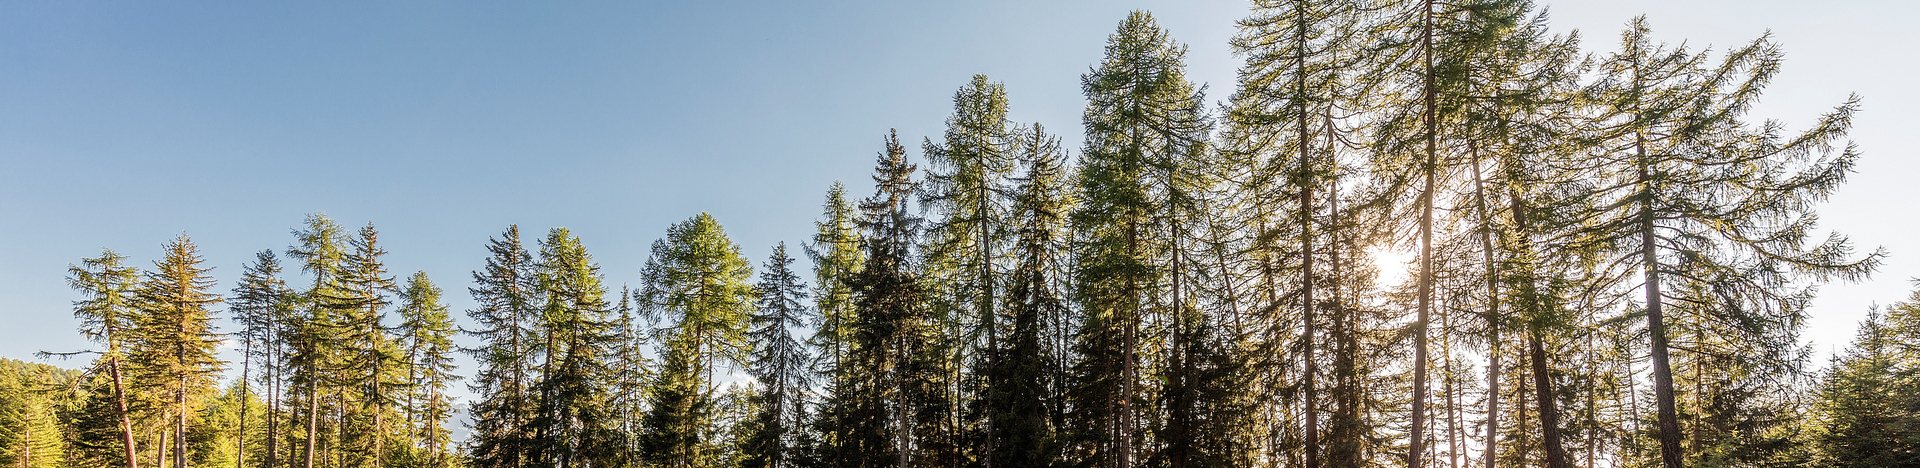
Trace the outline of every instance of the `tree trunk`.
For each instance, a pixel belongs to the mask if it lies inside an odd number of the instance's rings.
[[[136,449],[128,407],[126,401],[122,376],[117,356],[109,358],[109,367],[113,383],[115,395],[115,404],[121,428],[122,442],[128,468],[138,468]]]
[[[1640,162],[1638,175],[1642,189],[1641,198],[1641,246],[1645,291],[1645,297],[1657,412],[1657,433],[1664,468],[1681,468],[1683,460],[1668,350],[1669,344],[1663,309],[1653,207],[1652,173],[1644,147],[1644,135],[1637,135],[1636,152]]]
[[[314,468],[315,464],[317,435],[318,435],[318,414],[319,410],[317,388],[315,383],[309,381],[307,392],[308,403],[307,414],[308,418],[305,445],[304,463],[303,468]]]
[[[1424,451],[1427,396],[1427,334],[1433,280],[1432,237],[1435,173],[1437,169],[1437,86],[1434,65],[1433,35],[1434,0],[1426,0],[1423,20],[1422,45],[1425,67],[1424,111],[1425,129],[1425,161],[1421,166],[1424,181],[1421,196],[1422,213],[1420,221],[1421,269],[1418,289],[1415,340],[1412,410],[1408,459],[1408,468],[1421,468]]]
[[[1482,223],[1481,241],[1487,278],[1486,282],[1488,298],[1486,313],[1488,344],[1488,371],[1486,433],[1483,458],[1484,468],[1495,468],[1497,451],[1500,378],[1499,287],[1498,266],[1495,262],[1492,235],[1492,223],[1489,213],[1485,190],[1480,168],[1476,142],[1469,138],[1468,147],[1472,161],[1471,168],[1473,177],[1477,211]]]

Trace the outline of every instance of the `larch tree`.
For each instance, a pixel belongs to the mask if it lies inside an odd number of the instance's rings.
[[[666,238],[656,241],[644,270],[639,299],[643,312],[652,320],[665,322],[654,333],[664,365],[656,377],[651,410],[643,427],[642,456],[646,463],[685,466],[717,466],[719,448],[713,444],[721,428],[714,426],[714,407],[719,389],[714,375],[720,366],[736,367],[746,362],[746,333],[754,310],[755,292],[750,280],[751,266],[712,216],[704,213],[669,227]]]
[[[1178,259],[1176,218],[1182,213],[1169,212],[1180,188],[1170,182],[1180,160],[1205,149],[1209,129],[1198,87],[1187,81],[1184,74],[1185,47],[1178,44],[1144,11],[1135,11],[1110,35],[1102,62],[1082,78],[1083,91],[1089,101],[1083,117],[1087,135],[1079,176],[1081,202],[1070,216],[1075,233],[1075,301],[1083,316],[1075,338],[1074,389],[1069,392],[1074,443],[1071,458],[1102,468],[1130,468],[1156,446],[1149,433],[1156,398],[1141,351],[1158,349],[1148,321],[1165,319],[1178,309],[1177,287],[1162,284]]]
[[[1851,143],[1843,143],[1859,103],[1853,98],[1816,120],[1811,128],[1787,137],[1777,121],[1756,126],[1742,120],[1780,67],[1781,50],[1766,37],[1729,51],[1717,65],[1706,56],[1652,42],[1644,19],[1636,19],[1622,35],[1621,50],[1604,57],[1589,96],[1601,106],[1591,177],[1602,182],[1587,196],[1605,201],[1587,215],[1585,237],[1611,246],[1609,262],[1632,266],[1640,275],[1612,275],[1623,282],[1639,280],[1651,361],[1659,461],[1664,467],[1679,468],[1732,448],[1711,446],[1742,443],[1739,435],[1706,434],[1708,410],[1695,403],[1688,432],[1682,433],[1672,350],[1685,349],[1695,373],[1710,372],[1753,383],[1772,381],[1792,359],[1795,337],[1805,315],[1806,281],[1864,279],[1885,255],[1881,252],[1856,257],[1846,237],[1835,233],[1823,240],[1810,239],[1817,227],[1813,208],[1843,183],[1860,156]],[[1693,388],[1694,402],[1737,396],[1738,388]],[[1731,361],[1705,361],[1713,352],[1737,358]]]
[[[978,381],[981,367],[990,366],[992,357],[979,352],[997,346],[1001,326],[996,297],[1002,278],[1006,224],[1005,187],[1014,163],[1012,126],[1007,118],[1008,104],[1003,84],[989,81],[985,75],[976,75],[953,96],[954,107],[942,143],[927,142],[923,148],[929,166],[921,203],[934,210],[927,231],[926,258],[927,282],[936,292],[935,315],[941,316],[942,346],[950,347],[949,374],[961,371],[960,364],[974,367],[971,378],[949,378],[949,399],[975,399],[983,384]],[[936,463],[957,464],[960,450],[957,432],[992,432],[993,414],[971,410],[964,415],[966,428],[941,427],[942,442],[926,449],[944,453]],[[989,437],[977,451],[991,451],[993,442]]]
[[[397,329],[407,366],[405,413],[407,417],[408,454],[413,466],[434,467],[450,467],[456,462],[447,451],[451,442],[451,430],[446,425],[453,409],[453,403],[446,393],[447,388],[460,377],[455,375],[453,335],[456,331],[447,308],[441,301],[442,290],[433,284],[425,272],[420,271],[411,276],[400,294],[401,303],[397,310],[401,321]]]
[[[82,293],[84,299],[74,302],[74,315],[81,322],[80,333],[88,339],[105,346],[100,358],[111,381],[113,415],[125,457],[120,461],[130,468],[138,468],[138,460],[127,393],[129,377],[122,365],[125,354],[131,350],[132,330],[141,320],[142,308],[136,306],[138,273],[136,268],[123,265],[125,257],[110,250],[103,250],[100,257],[82,259],[81,265],[69,267],[68,285]]]
[[[535,272],[542,305],[537,328],[542,370],[532,389],[536,395],[531,418],[527,423],[528,447],[526,464],[561,468],[610,466],[625,455],[615,450],[619,445],[609,392],[613,363],[609,362],[618,335],[599,268],[578,238],[565,228],[553,228],[541,243]]]
[[[844,185],[836,182],[829,188],[820,219],[815,221],[815,233],[805,249],[814,269],[813,297],[815,312],[819,318],[808,344],[817,352],[814,370],[822,379],[822,397],[813,416],[812,431],[818,439],[808,454],[815,462],[831,466],[839,465],[853,457],[846,442],[848,433],[852,367],[849,363],[852,342],[851,325],[855,317],[851,280],[865,262],[858,227],[859,211],[846,197]]]

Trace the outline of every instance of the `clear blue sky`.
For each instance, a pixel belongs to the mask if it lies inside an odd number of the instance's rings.
[[[224,293],[254,251],[285,248],[305,213],[324,212],[349,225],[377,224],[396,275],[424,269],[443,286],[456,311],[468,307],[468,272],[482,265],[484,240],[514,222],[535,234],[560,225],[578,232],[614,286],[636,280],[648,246],[668,225],[704,210],[713,213],[758,265],[775,242],[804,240],[827,185],[842,179],[864,196],[873,156],[889,127],[911,143],[940,133],[953,91],[976,72],[1007,83],[1015,120],[1042,123],[1079,146],[1079,75],[1099,58],[1106,35],[1131,9],[1149,9],[1190,51],[1190,69],[1216,102],[1231,92],[1236,61],[1225,44],[1247,5],[1238,1],[768,2],[670,2],[202,2],[194,3],[0,2],[0,356],[24,358],[34,351],[84,349],[71,320],[65,267],[108,246],[148,265],[168,238],[186,231],[201,246]],[[1645,1],[1552,1],[1555,31],[1583,30],[1587,50],[1608,50],[1628,18],[1645,12],[1660,39],[1702,46],[1739,44],[1771,28],[1789,52],[1787,65],[1755,114],[1801,125],[1855,91],[1866,97],[1854,136],[1866,154],[1858,174],[1823,211],[1826,226],[1893,253],[1886,267],[1867,284],[1828,286],[1817,303],[1807,337],[1820,354],[1844,343],[1870,303],[1904,299],[1910,277],[1920,276],[1919,162],[1914,157],[1920,36],[1909,24],[1920,12],[1913,1]]]

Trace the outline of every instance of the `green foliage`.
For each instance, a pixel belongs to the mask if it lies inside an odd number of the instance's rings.
[[[653,408],[641,426],[640,458],[646,463],[670,466],[721,466],[723,447],[714,442],[725,428],[716,426],[714,407],[718,389],[713,375],[719,366],[740,366],[750,361],[746,335],[757,292],[750,282],[751,268],[711,215],[704,213],[670,227],[666,238],[655,242],[642,276],[644,284],[638,296],[642,312],[652,321],[664,321],[666,325],[653,331],[664,363],[651,390]]]

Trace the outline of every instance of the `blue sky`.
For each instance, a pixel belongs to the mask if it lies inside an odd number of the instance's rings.
[[[161,243],[185,231],[200,245],[224,292],[254,251],[285,248],[305,213],[324,212],[348,225],[377,224],[397,275],[423,269],[441,284],[456,311],[467,307],[467,273],[481,266],[484,240],[515,222],[533,234],[564,225],[580,235],[613,285],[636,281],[649,243],[670,224],[706,210],[716,216],[757,265],[775,242],[797,243],[808,235],[826,186],[842,179],[864,196],[874,153],[890,127],[911,143],[940,133],[953,91],[978,72],[1007,84],[1015,120],[1042,123],[1079,146],[1080,75],[1099,58],[1106,35],[1131,9],[1149,9],[1176,38],[1190,45],[1190,75],[1208,84],[1210,102],[1230,94],[1237,61],[1225,45],[1247,5],[1239,1],[885,2],[606,2],[200,2],[194,3],[0,2],[0,324],[0,356],[23,358],[35,351],[85,348],[72,329],[65,266],[109,246],[145,265],[159,255]],[[1843,345],[1870,303],[1902,300],[1920,269],[1920,217],[1910,203],[1920,199],[1920,162],[1913,157],[1920,95],[1910,84],[1920,72],[1919,35],[1904,21],[1920,15],[1912,2],[1666,1],[1549,2],[1555,31],[1582,30],[1587,51],[1607,51],[1629,17],[1649,14],[1658,38],[1697,46],[1738,44],[1771,29],[1789,53],[1785,68],[1754,115],[1801,125],[1856,91],[1866,98],[1854,137],[1866,154],[1858,174],[1823,210],[1825,225],[1894,255],[1867,284],[1826,286],[1806,335],[1819,354]]]

